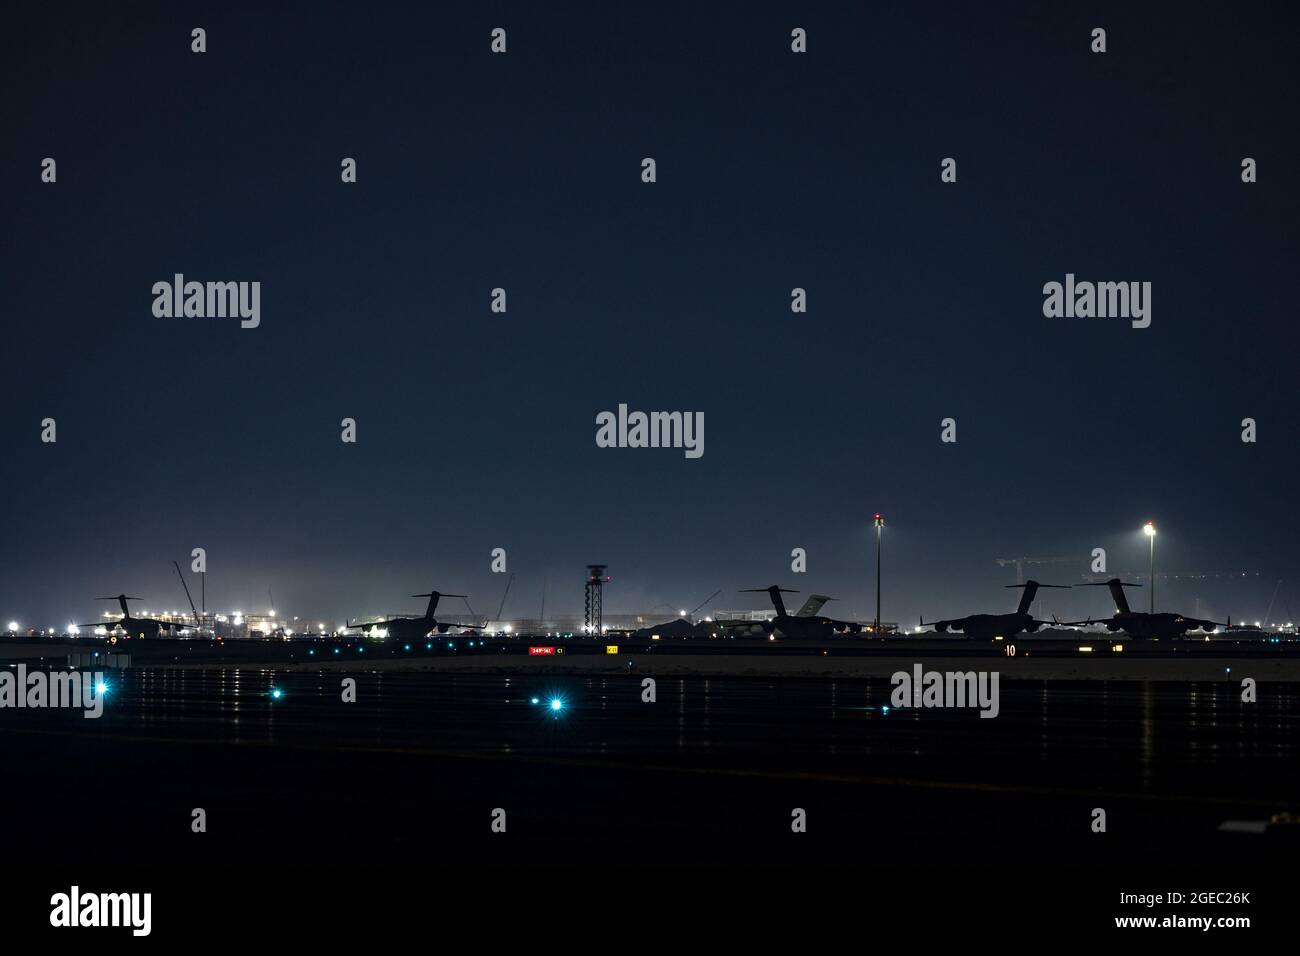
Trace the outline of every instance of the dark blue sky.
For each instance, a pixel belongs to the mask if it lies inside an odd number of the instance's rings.
[[[339,617],[412,606],[416,590],[468,591],[478,611],[494,611],[505,581],[488,570],[491,549],[504,546],[517,576],[506,613],[536,615],[547,576],[549,609],[577,611],[586,562],[610,563],[607,612],[694,605],[724,587],[714,606],[762,606],[730,591],[775,583],[839,596],[838,615],[873,613],[871,512],[887,513],[886,619],[1002,608],[1016,573],[995,557],[1078,553],[1078,564],[1035,569],[1044,580],[1080,581],[1092,547],[1107,547],[1112,571],[1146,574],[1141,521],[1155,518],[1164,570],[1259,576],[1171,581],[1159,603],[1239,618],[1261,616],[1280,579],[1274,618],[1300,600],[1295,588],[1297,174],[1295,18],[1284,6],[1201,8],[1091,4],[1073,14],[1034,4],[626,4],[296,5],[271,15],[250,4],[132,4],[132,8],[21,4],[3,42],[5,395],[1,615],[42,627],[99,612],[93,596],[127,590],[153,606],[184,606],[170,561],[207,548],[210,607],[260,607],[270,587],[284,612]],[[597,449],[594,416],[623,402],[635,409],[705,412],[705,457],[690,462],[679,451]],[[1082,279],[1151,281],[1153,325],[1137,331],[1121,320],[1043,318],[1041,287],[1070,271]],[[151,285],[178,272],[198,280],[260,280],[261,328],[241,331],[236,320],[154,318]],[[1104,591],[1061,597],[1061,611],[1105,612]],[[507,28],[509,53],[489,54],[489,31]],[[788,51],[793,26],[808,29],[809,54]],[[808,574],[790,573],[790,548],[808,549]],[[358,184],[339,183],[342,157],[358,159]],[[358,420],[359,444],[339,442],[342,417]],[[958,184],[940,184],[939,161],[957,158]],[[788,309],[793,286],[809,290],[806,316]],[[1241,157],[1259,161],[1259,183],[1240,182]],[[1108,29],[1108,53],[1088,52],[1094,26]],[[508,290],[507,315],[487,309],[494,286]],[[939,443],[943,417],[958,419],[958,443]],[[1259,443],[1242,444],[1239,421],[1258,419]],[[208,30],[208,53],[190,53],[192,27]],[[43,157],[58,160],[58,183],[39,182]],[[58,444],[39,442],[44,417],[58,420]],[[658,183],[640,182],[642,157],[658,160]]]

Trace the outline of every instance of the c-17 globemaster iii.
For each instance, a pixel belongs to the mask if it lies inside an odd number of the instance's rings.
[[[1124,582],[1114,577],[1108,581],[1084,585],[1108,587],[1116,607],[1116,613],[1108,619],[1065,622],[1067,626],[1101,624],[1112,633],[1122,631],[1134,638],[1142,639],[1183,637],[1188,631],[1199,629],[1207,633],[1219,628],[1227,629],[1231,627],[1231,618],[1225,623],[1188,617],[1180,614],[1168,612],[1135,612],[1130,609],[1123,588],[1143,586],[1136,583]]]
[[[1009,639],[1022,632],[1032,633],[1048,622],[1035,619],[1029,610],[1039,588],[1068,588],[1069,586],[1048,585],[1031,580],[1019,585],[1007,585],[1006,588],[1022,588],[1023,592],[1017,609],[1014,613],[996,614],[976,614],[956,619],[936,621],[928,625],[921,619],[921,626],[933,626],[937,632],[958,631],[971,638],[991,640],[998,638]]]
[[[156,639],[162,629],[177,632],[184,630],[196,630],[198,625],[187,625],[176,622],[163,621],[150,618],[138,618],[131,616],[126,601],[143,599],[120,594],[116,596],[99,598],[97,600],[117,600],[122,610],[122,618],[117,621],[103,621],[90,624],[77,625],[77,627],[97,628],[102,627],[110,632],[119,627],[126,632],[127,638]]]
[[[820,616],[816,613],[826,602],[835,599],[819,594],[811,595],[795,615],[790,615],[783,604],[782,593],[800,593],[774,585],[761,589],[746,589],[740,593],[768,593],[776,613],[774,618],[764,621],[736,620],[714,620],[714,624],[731,631],[760,630],[774,640],[778,637],[793,639],[819,639],[831,637],[837,633],[860,633],[866,625],[859,622],[841,621]]]
[[[430,598],[425,616],[416,618],[397,618],[359,624],[349,624],[347,628],[367,631],[373,629],[382,629],[391,638],[402,640],[415,640],[422,639],[434,631],[444,635],[451,627],[459,627],[471,630],[482,630],[482,625],[469,625],[452,622],[439,622],[434,616],[440,597],[465,597],[465,595],[442,594],[436,590],[428,593],[413,595],[415,597],[426,597]]]

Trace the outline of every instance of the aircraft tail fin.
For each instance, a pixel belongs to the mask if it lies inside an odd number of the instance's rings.
[[[796,617],[815,617],[825,603],[835,599],[825,595],[813,594],[807,599],[795,614]]]
[[[1070,586],[1043,584],[1030,579],[1023,584],[1004,586],[1008,588],[1017,588],[1024,589],[1017,610],[1018,614],[1027,614],[1036,596],[1036,591],[1040,588],[1069,588]]]
[[[466,595],[448,594],[441,593],[435,590],[427,593],[413,595],[413,597],[429,597],[429,601],[425,617],[428,619],[433,619],[440,599],[442,597],[457,597],[464,598]]]
[[[129,596],[124,594],[120,594],[115,596],[102,597],[97,600],[114,600],[118,601],[123,614],[124,618],[129,617],[129,613],[127,603],[128,600],[143,600],[137,597]]]
[[[1124,582],[1117,578],[1113,578],[1105,582],[1094,583],[1088,586],[1106,586],[1109,590],[1117,610],[1120,614],[1127,614],[1131,613],[1123,588],[1128,587],[1139,587],[1143,585],[1136,583]]]
[[[781,594],[784,593],[800,593],[797,591],[783,588],[773,585],[766,588],[752,589],[745,589],[740,593],[767,593],[778,615],[783,617],[788,616]]]

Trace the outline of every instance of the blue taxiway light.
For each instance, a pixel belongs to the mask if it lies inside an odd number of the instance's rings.
[[[890,707],[888,706],[882,706],[881,710],[882,714],[886,714],[890,711]]]
[[[108,689],[108,685],[103,681],[97,683],[95,688],[97,694],[102,695],[107,693]]]
[[[334,648],[333,651],[336,655],[340,653],[340,649],[338,648]]]
[[[553,698],[550,702],[550,709],[557,712],[563,709],[564,704],[562,700],[558,698]]]
[[[531,704],[536,705],[540,702],[539,698],[535,697],[532,697],[534,698],[531,698]]]
[[[426,645],[426,649],[432,649],[432,643],[427,643]]]
[[[404,644],[404,650],[408,652],[412,649],[410,644],[406,644],[405,646]]]
[[[280,699],[283,695],[283,691],[278,688],[273,688],[271,692],[271,697],[276,700]]]

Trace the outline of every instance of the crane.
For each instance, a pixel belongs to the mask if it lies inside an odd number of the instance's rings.
[[[1024,565],[1045,565],[1071,563],[1079,561],[1078,555],[1032,555],[1006,558],[996,558],[995,560],[1001,568],[1011,564],[1016,565],[1017,575],[1017,584],[1022,586],[1025,582],[1024,571]],[[1041,611],[1041,604],[1038,609]]]
[[[994,559],[1001,568],[1014,563],[1017,570],[1017,584],[1024,584],[1024,565],[1041,565],[1071,563],[1079,560],[1078,555],[1050,555],[1048,556],[1026,556]]]

